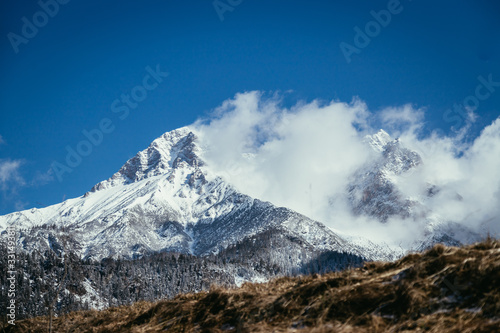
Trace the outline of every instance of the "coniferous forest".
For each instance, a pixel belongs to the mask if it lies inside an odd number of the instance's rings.
[[[238,285],[245,281],[264,281],[274,277],[329,272],[362,265],[363,258],[349,253],[306,251],[300,239],[283,235],[277,227],[255,236],[247,237],[238,243],[211,255],[199,257],[184,253],[152,253],[136,259],[115,259],[107,258],[100,261],[80,258],[70,250],[64,251],[61,247],[53,246],[42,252],[36,251],[29,253],[20,250],[16,255],[16,284],[17,318],[21,319],[49,314],[50,308],[56,316],[76,310],[101,309],[113,306],[127,305],[142,300],[170,299],[181,293],[197,292],[207,290],[214,285],[229,287]],[[0,302],[1,315],[4,316],[7,306],[7,274],[1,274],[2,295]],[[0,270],[7,272],[7,247],[4,242],[0,246]]]

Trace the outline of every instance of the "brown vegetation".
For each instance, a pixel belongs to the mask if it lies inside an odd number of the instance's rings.
[[[489,239],[481,243],[461,248],[437,246],[422,254],[411,254],[395,262],[390,263],[370,262],[361,268],[335,273],[292,278],[280,278],[264,284],[247,283],[237,289],[226,289],[214,287],[209,292],[179,295],[174,300],[152,303],[142,302],[126,307],[111,308],[103,311],[88,311],[76,312],[54,319],[54,329],[58,332],[155,332],[159,331],[178,332],[345,332],[500,332],[500,241]],[[40,317],[18,322],[15,328],[10,327],[7,331],[28,332],[47,332],[48,317]]]

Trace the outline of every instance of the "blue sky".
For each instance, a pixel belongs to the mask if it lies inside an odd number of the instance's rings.
[[[4,0],[0,5],[1,39],[0,52],[0,214],[57,203],[64,199],[82,195],[96,183],[111,176],[127,160],[164,132],[192,123],[237,93],[247,91],[282,92],[291,91],[285,103],[312,99],[350,101],[355,95],[364,101],[372,111],[408,103],[425,110],[426,129],[447,133],[465,125],[453,105],[473,101],[478,89],[482,97],[475,110],[477,119],[471,132],[473,137],[500,115],[500,89],[493,85],[500,80],[500,3],[496,1],[392,1],[218,1],[216,9],[213,1],[59,1],[48,1]],[[96,138],[100,143],[61,179],[48,172],[54,161],[64,164],[68,146],[73,149],[86,137],[82,132],[101,128],[103,120],[108,133]],[[389,22],[375,31],[366,31],[377,12],[393,9]],[[111,107],[126,107],[121,95],[130,95],[134,89],[142,101],[129,104],[127,115]],[[368,46],[355,42],[357,28],[370,35]],[[357,49],[348,62],[340,46],[347,44]],[[158,70],[164,74],[156,81],[150,72]],[[39,24],[36,34],[23,25]],[[41,2],[52,15],[42,14]],[[494,82],[489,88],[484,86],[484,80]]]

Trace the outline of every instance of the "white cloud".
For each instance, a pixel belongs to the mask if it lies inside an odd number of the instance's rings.
[[[446,220],[458,222],[470,227],[499,233],[500,198],[500,119],[488,126],[472,144],[463,143],[464,133],[457,133],[453,136],[439,135],[435,132],[422,138],[421,131],[425,125],[425,111],[408,105],[388,108],[375,113],[370,112],[362,101],[355,99],[350,103],[335,101],[328,103],[300,101],[290,109],[282,106],[279,96],[266,97],[259,91],[238,94],[218,107],[211,118],[196,122],[193,126],[206,146],[204,158],[212,169],[225,177],[241,191],[257,198],[270,201],[277,205],[291,208],[308,216],[326,223],[333,228],[379,239],[396,238],[400,241],[414,237],[422,228],[421,224],[393,219],[383,226],[367,217],[354,217],[342,199],[348,179],[352,172],[371,159],[374,153],[363,141],[365,135],[377,132],[371,125],[382,123],[385,129],[394,137],[399,137],[404,145],[418,152],[425,163],[413,173],[399,179],[397,184],[402,192],[411,197],[419,196],[431,183],[437,185],[441,190],[435,197],[425,199],[425,205]]]
[[[378,113],[378,116],[381,120],[382,125],[385,130],[392,133],[395,137],[399,137],[404,133],[414,133],[421,129],[423,125],[424,115],[424,109],[414,109],[409,103],[401,107],[389,107],[382,110]]]
[[[9,185],[14,186],[23,186],[25,183],[24,179],[20,176],[19,169],[23,162],[19,160],[0,159],[0,188],[4,191],[8,190]]]
[[[358,128],[364,126],[367,114],[366,105],[356,99],[350,104],[334,102],[323,105],[316,101],[309,103],[300,103],[290,109],[281,108],[277,98],[264,99],[258,91],[238,95],[233,99],[225,102],[217,111],[219,116],[208,122],[199,122],[195,125],[203,142],[210,148],[204,157],[212,168],[218,173],[222,173],[240,190],[255,197],[270,201],[278,205],[292,207],[296,210],[314,218],[324,217],[325,210],[328,206],[329,196],[343,189],[352,170],[364,163],[369,153],[368,147],[362,143]]]
[[[30,182],[31,186],[42,186],[54,180],[52,169],[49,169],[47,172],[43,173],[39,171],[36,171],[35,176],[34,176],[32,181]]]
[[[14,206],[17,212],[18,211],[25,210],[27,205],[28,205],[28,202],[20,201],[16,201],[14,205]]]
[[[488,231],[498,236],[500,228],[500,117],[483,130],[479,137],[469,144],[462,141],[465,136],[463,132],[459,132],[453,137],[446,137],[434,135],[419,141],[414,135],[405,135],[402,139],[406,145],[418,151],[422,157],[424,162],[420,169],[407,180],[414,188],[420,184],[428,183],[437,185],[440,191],[436,196],[426,202],[427,207],[446,220],[460,223],[465,226],[478,231]],[[408,195],[414,195],[408,188],[403,186],[401,190]]]

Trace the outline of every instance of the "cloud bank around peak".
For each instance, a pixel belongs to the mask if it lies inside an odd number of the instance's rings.
[[[367,110],[365,103],[355,100],[349,104],[335,102],[322,105],[317,100],[310,103],[299,103],[290,109],[282,108],[278,97],[264,98],[262,93],[256,92],[239,94],[233,99],[225,102],[216,111],[217,116],[207,122],[198,122],[195,126],[201,138],[200,142],[207,146],[204,158],[217,173],[222,174],[241,191],[255,197],[270,201],[277,205],[290,207],[311,217],[320,217],[320,211],[327,196],[337,192],[346,185],[347,178],[353,169],[363,164],[370,153],[369,149],[360,139],[359,133],[366,125]]]
[[[471,143],[464,143],[464,133],[457,133],[453,136],[445,136],[432,132],[426,136],[422,135],[425,125],[425,110],[408,105],[387,108],[376,112],[370,111],[364,102],[356,98],[349,103],[337,101],[323,102],[316,100],[310,102],[298,101],[293,107],[284,107],[281,95],[268,96],[261,92],[253,91],[238,94],[233,98],[222,103],[209,118],[197,121],[193,126],[204,146],[204,159],[213,171],[229,180],[238,190],[251,196],[293,209],[312,218],[323,222],[335,229],[381,240],[399,235],[399,241],[414,237],[416,231],[424,229],[416,223],[394,219],[383,226],[367,217],[353,216],[345,200],[346,187],[354,171],[378,157],[375,152],[366,142],[365,136],[375,134],[381,126],[394,138],[399,137],[404,146],[421,154],[423,164],[413,171],[400,177],[395,181],[400,191],[406,196],[423,200],[426,210],[431,211],[427,216],[439,216],[440,221],[454,221],[479,231],[500,232],[500,127],[500,118],[484,129],[479,137]],[[422,196],[429,184],[436,185],[441,190],[431,198]]]

